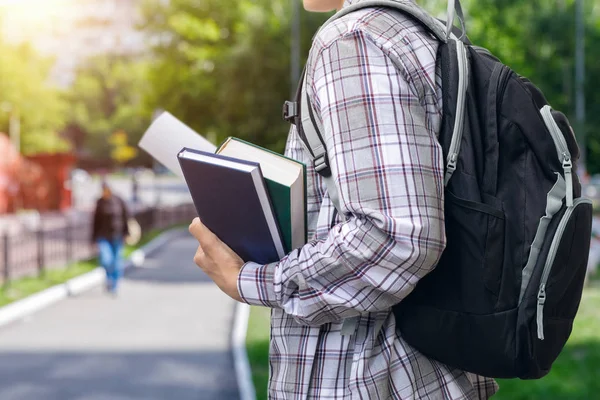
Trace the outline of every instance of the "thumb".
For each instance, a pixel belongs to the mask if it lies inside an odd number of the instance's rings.
[[[205,250],[215,244],[218,239],[215,234],[202,223],[201,219],[197,217],[192,222],[189,227],[189,231],[203,247]]]

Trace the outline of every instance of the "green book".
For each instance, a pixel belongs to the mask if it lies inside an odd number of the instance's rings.
[[[217,149],[216,154],[227,156],[253,162],[259,163],[284,242],[284,246],[287,253],[304,245],[307,241],[306,198],[306,169],[304,164],[277,153],[237,138],[230,137]]]

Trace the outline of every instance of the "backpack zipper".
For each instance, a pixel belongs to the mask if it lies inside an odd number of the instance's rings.
[[[462,140],[464,125],[466,102],[466,95],[468,87],[469,79],[468,60],[466,50],[464,43],[460,41],[456,41],[458,67],[459,71],[459,83],[455,121],[454,129],[448,153],[448,158],[445,176],[445,186],[447,185],[457,166],[458,157]]]
[[[571,155],[568,146],[560,128],[557,125],[552,115],[550,106],[546,104],[540,111],[543,119],[553,139],[563,168],[564,176],[566,183],[566,203],[567,207],[573,207],[573,187],[572,164]]]
[[[537,297],[537,309],[536,318],[538,334],[538,339],[544,340],[543,312],[545,303],[547,298],[546,293],[546,286],[558,248],[568,222],[576,207],[582,204],[593,204],[589,199],[579,198],[575,200],[573,207],[568,207],[558,226],[556,234],[552,242],[546,262],[544,266]]]

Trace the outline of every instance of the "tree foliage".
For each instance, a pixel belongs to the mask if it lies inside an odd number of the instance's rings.
[[[19,116],[21,137],[21,151],[26,154],[59,152],[69,150],[69,143],[62,139],[59,134],[65,123],[67,105],[63,99],[59,90],[48,83],[48,77],[53,61],[40,56],[28,45],[15,46],[0,42],[0,131],[8,133],[10,114],[15,113]]]
[[[552,107],[566,113],[575,127],[575,0],[463,0],[467,16],[467,28],[471,41],[489,49],[518,73],[531,79],[544,93]],[[585,93],[587,101],[587,122],[585,127],[576,127],[585,130],[587,138],[588,169],[589,173],[600,173],[600,130],[593,129],[600,125],[600,94],[597,88],[600,77],[600,16],[600,2],[585,1],[586,59],[586,75]]]
[[[148,74],[152,89],[145,105],[151,109],[166,109],[198,131],[220,142],[228,136],[236,136],[279,151],[283,149],[289,127],[281,118],[282,103],[289,98],[294,83],[290,82],[290,0],[240,0],[236,1],[208,0],[201,1],[173,0],[167,3],[157,0],[147,0],[144,7],[142,28],[156,38],[153,48],[154,62]],[[302,54],[306,56],[313,34],[326,16],[302,13]]]
[[[70,105],[69,114],[69,120],[71,124],[77,126],[85,135],[85,146],[96,158],[109,158],[113,149],[110,139],[115,131],[126,132],[127,137],[125,143],[137,143],[150,121],[150,114],[146,113],[143,108],[144,92],[147,88],[146,77],[146,62],[127,57],[114,55],[104,55],[90,59],[79,69],[74,83],[69,92],[68,97]]]

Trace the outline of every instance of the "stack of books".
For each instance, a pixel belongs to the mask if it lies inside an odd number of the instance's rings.
[[[304,164],[242,140],[231,137],[218,147],[191,129],[168,112],[164,112],[151,124],[138,145],[175,174],[184,179],[189,189],[198,215],[204,224],[244,260],[264,264],[277,261],[293,250],[305,244],[307,239],[306,218],[306,170]]]

